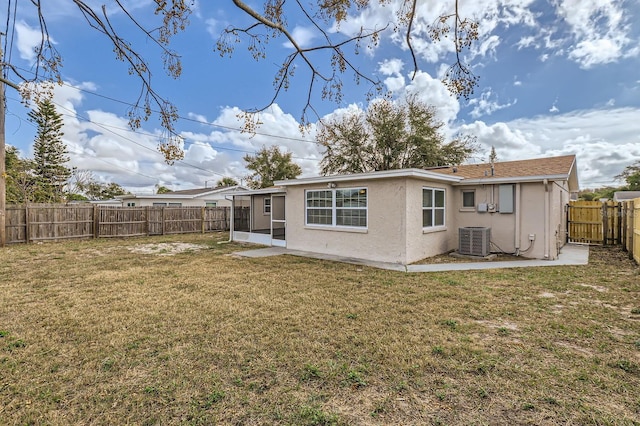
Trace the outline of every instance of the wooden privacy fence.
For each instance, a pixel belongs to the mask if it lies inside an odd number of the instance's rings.
[[[229,207],[120,207],[89,205],[38,205],[36,206],[8,206],[6,212],[6,229],[7,243],[22,243],[81,238],[99,238],[192,233],[200,233],[229,230],[231,216]],[[249,208],[239,206],[234,213],[236,227],[241,226],[249,221]]]
[[[567,208],[567,220],[568,242],[576,242],[601,245],[614,244],[621,244],[622,234],[622,226],[624,219],[622,216],[622,207],[621,203],[610,201],[605,202],[597,201],[571,201]]]
[[[617,244],[622,246],[636,262],[640,264],[640,198],[631,201],[617,202],[609,201],[605,202],[595,201],[571,201],[567,208],[567,241],[601,245]]]

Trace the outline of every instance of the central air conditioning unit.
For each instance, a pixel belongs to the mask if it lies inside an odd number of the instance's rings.
[[[485,227],[464,227],[459,229],[459,248],[458,250],[459,254],[475,256],[488,256],[490,253],[490,246],[491,228]]]

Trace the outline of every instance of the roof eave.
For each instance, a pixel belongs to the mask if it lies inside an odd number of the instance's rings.
[[[550,180],[559,180],[563,181],[568,180],[569,176],[564,174],[557,175],[541,175],[533,176],[511,177],[489,177],[465,179],[453,185],[459,186],[473,184],[497,184],[516,183],[539,182],[543,182],[545,179]]]
[[[457,176],[453,176],[417,169],[398,169],[384,171],[326,176],[275,181],[274,185],[289,186],[299,185],[320,184],[334,182],[343,182],[361,180],[375,180],[393,178],[412,177],[427,180],[433,180],[456,183],[463,179]]]
[[[286,188],[278,187],[267,187],[269,188],[264,188],[252,190],[235,191],[232,193],[226,195],[228,196],[241,196],[262,195],[278,193],[286,193]]]

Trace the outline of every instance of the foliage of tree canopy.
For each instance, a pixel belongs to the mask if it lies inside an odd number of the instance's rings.
[[[230,177],[225,177],[217,181],[216,186],[219,187],[227,187],[234,186],[238,185],[238,183],[234,178]]]
[[[17,149],[12,146],[7,146],[5,159],[6,181],[6,202],[10,204],[23,204],[32,201],[35,187],[35,180],[33,175],[34,163],[32,160],[21,158]]]
[[[273,185],[275,180],[294,179],[302,173],[301,167],[292,161],[292,153],[288,152],[281,152],[278,146],[275,145],[268,148],[264,146],[253,156],[248,154],[243,157],[244,161],[247,163],[246,168],[254,172],[248,176],[248,186],[254,189],[265,188]]]
[[[320,127],[317,138],[324,148],[324,156],[321,162],[321,173],[325,175],[409,168],[426,168],[436,166],[460,164],[474,152],[473,139],[464,136],[446,143],[441,131],[443,123],[437,120],[435,108],[420,101],[413,97],[407,97],[403,103],[396,103],[389,100],[381,100],[371,103],[365,112],[353,112],[323,123]]]
[[[118,184],[110,182],[106,183],[100,182],[96,179],[91,171],[74,169],[72,175],[67,184],[67,195],[69,199],[98,201],[96,200],[109,200],[119,195],[125,195],[130,193]]]
[[[640,190],[640,161],[628,166],[624,169],[622,173],[616,176],[617,179],[624,179],[627,185],[625,189],[626,190],[636,191]]]
[[[328,29],[333,25],[339,26],[348,19],[349,14],[377,3],[394,9],[398,22],[391,29],[404,36],[406,50],[411,56],[415,73],[418,67],[412,43],[418,0],[403,0],[396,2],[385,0],[348,0],[311,2],[267,0],[250,4],[240,0],[233,0],[229,3],[245,14],[243,25],[232,24],[223,30],[215,48],[222,57],[231,55],[239,43],[246,42],[250,54],[257,60],[267,59],[267,44],[273,40],[289,42],[294,50],[283,59],[272,58],[268,60],[279,64],[274,79],[275,94],[260,107],[246,111],[245,124],[247,130],[253,131],[259,119],[252,113],[262,111],[274,103],[282,91],[287,90],[298,68],[307,70],[302,75],[308,76],[308,89],[302,98],[307,100],[302,109],[301,123],[310,123],[309,111],[315,112],[312,102],[317,97],[338,102],[342,100],[344,78],[357,83],[364,82],[370,95],[382,91],[383,83],[376,77],[363,72],[351,62],[363,46],[376,46],[387,26],[368,30],[363,28],[352,36]],[[129,66],[129,73],[139,79],[141,87],[135,106],[129,111],[130,126],[135,129],[157,111],[162,126],[166,131],[166,136],[158,147],[169,163],[183,157],[179,136],[174,126],[178,116],[175,106],[154,89],[151,79],[153,69],[143,53],[150,54],[155,47],[163,60],[166,73],[173,78],[181,77],[182,69],[180,53],[172,49],[172,37],[186,29],[195,3],[185,0],[155,1],[155,13],[157,21],[144,25],[149,16],[118,0],[108,8],[88,1],[74,0],[74,3],[89,25],[106,38],[112,46],[116,58]],[[435,42],[453,42],[456,58],[445,74],[443,81],[455,96],[469,97],[477,84],[477,78],[461,59],[461,55],[478,37],[478,23],[461,17],[457,0],[451,0],[451,11],[430,25],[427,32]],[[19,3],[37,18],[42,39],[36,48],[37,63],[32,67],[33,75],[28,75],[10,63],[6,64],[13,76],[26,83],[49,81],[61,83],[62,58],[47,30],[47,19],[39,1]],[[322,35],[318,42],[307,45],[296,39],[293,26],[299,22],[288,24],[286,16],[304,16]],[[123,13],[145,38],[146,43],[142,46],[123,38],[122,32],[113,17],[117,13]],[[37,96],[33,84],[22,85],[22,94],[27,99]]]

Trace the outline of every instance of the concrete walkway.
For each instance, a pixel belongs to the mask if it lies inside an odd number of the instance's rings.
[[[562,266],[567,265],[587,265],[589,255],[589,246],[583,245],[566,244],[562,249],[558,259],[552,261],[544,260],[489,261],[461,263],[446,263],[413,265],[405,265],[393,263],[369,261],[362,259],[295,250],[278,247],[270,247],[237,252],[233,253],[235,255],[252,258],[275,256],[282,254],[347,263],[403,272],[432,272],[473,270],[528,267]]]

